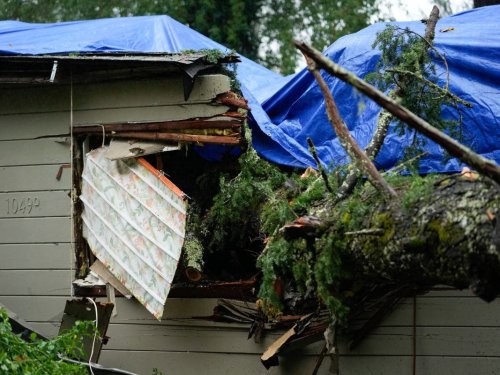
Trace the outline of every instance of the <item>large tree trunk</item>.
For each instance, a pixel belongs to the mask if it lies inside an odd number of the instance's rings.
[[[461,288],[469,287],[481,298],[491,302],[500,291],[500,223],[498,219],[500,204],[500,192],[497,185],[486,179],[467,180],[462,177],[451,176],[434,185],[434,189],[429,189],[409,208],[399,208],[382,203],[374,206],[373,212],[365,221],[365,227],[375,230],[370,234],[354,233],[350,242],[350,249],[357,264],[363,267],[365,276],[371,276],[400,284],[405,282],[416,286],[445,284]]]

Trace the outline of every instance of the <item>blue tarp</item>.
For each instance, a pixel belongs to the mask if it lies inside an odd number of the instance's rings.
[[[468,11],[441,19],[437,25],[435,45],[446,57],[450,73],[450,91],[473,104],[473,109],[464,109],[464,142],[477,152],[500,163],[500,6],[491,6]],[[307,149],[306,138],[312,137],[322,161],[328,165],[348,162],[346,155],[333,133],[326,117],[323,97],[311,74],[305,70],[298,73],[262,104],[263,111],[254,111],[253,115],[260,126],[254,137],[256,147],[263,156],[278,163],[302,167],[315,164]],[[356,139],[364,147],[369,141],[374,131],[380,107],[357,92],[348,85],[336,79],[323,74],[336,100],[340,113]],[[371,48],[377,33],[384,29],[385,23],[370,26],[354,34],[341,38],[323,52],[329,58],[362,77],[373,70],[381,54]],[[405,136],[399,136],[393,126],[376,161],[381,168],[389,169],[403,156],[404,149],[412,143],[412,132]],[[425,147],[429,154],[420,164],[422,173],[459,171],[462,166],[457,160],[445,157],[442,149],[433,143]],[[403,27],[407,27],[423,35],[426,26],[420,22],[399,22],[393,24]],[[441,84],[445,78],[443,62],[436,59]],[[438,32],[447,28],[454,28],[447,32]]]
[[[305,70],[288,77],[283,77],[243,57],[238,69],[238,77],[242,84],[242,91],[249,100],[252,111],[253,144],[258,153],[271,161],[288,166],[304,167],[315,164],[307,149],[306,138],[311,137],[324,164],[330,166],[349,161],[333,134],[326,116],[323,98],[311,75]],[[474,108],[464,111],[464,142],[482,155],[500,162],[500,32],[498,25],[500,6],[491,6],[465,12],[440,20],[436,29],[454,28],[448,32],[437,32],[435,42],[437,48],[445,54],[450,69],[450,90],[473,104]],[[69,22],[50,24],[31,24],[14,21],[0,21],[0,54],[52,54],[56,53],[120,51],[139,52],[178,52],[189,49],[220,49],[227,52],[226,48],[167,16],[146,16]],[[368,143],[374,130],[380,108],[347,85],[334,78],[323,75],[333,93],[342,116],[362,147]],[[362,77],[373,70],[379,57],[379,52],[370,48],[377,34],[386,24],[375,24],[354,34],[341,38],[324,52],[327,56]],[[401,137],[391,130],[376,161],[381,168],[390,168],[400,159],[406,146],[411,142],[411,135]],[[438,146],[430,144],[426,147],[429,154],[421,163],[421,172],[446,172],[459,170],[462,166],[454,159],[446,159]],[[423,34],[425,26],[419,22],[394,23]],[[437,59],[439,77],[444,80],[444,65]]]
[[[167,16],[143,16],[54,23],[27,23],[16,21],[0,21],[0,53],[5,55],[14,54],[36,55],[83,52],[143,52],[147,53],[166,52],[173,53],[185,50],[214,49],[229,52],[229,49],[188,27]],[[281,76],[246,58],[242,57],[242,62],[238,67],[239,77],[248,90],[256,93],[269,83],[283,79]]]

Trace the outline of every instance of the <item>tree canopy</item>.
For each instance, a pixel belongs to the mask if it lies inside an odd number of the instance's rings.
[[[96,0],[79,1],[75,0],[0,0],[0,19],[16,19],[28,22],[50,22],[115,17],[166,14],[224,45],[235,50],[249,58],[286,74],[294,72],[299,56],[291,42],[294,37],[309,40],[317,49],[323,49],[339,37],[356,31],[368,25],[377,11],[377,5],[380,0],[339,0],[335,2],[328,0],[256,0],[252,1],[240,0],[183,0],[175,1],[145,0],[109,0],[104,2]]]

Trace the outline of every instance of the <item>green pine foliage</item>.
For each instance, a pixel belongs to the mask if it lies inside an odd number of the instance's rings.
[[[43,340],[37,338],[36,334],[32,334],[30,338],[31,342],[26,342],[13,332],[5,309],[0,309],[0,374],[39,375],[86,375],[88,371],[86,367],[64,361],[60,358],[63,357],[80,360],[84,357],[83,346],[83,339],[87,336],[92,336],[94,331],[94,323],[90,321],[81,322],[77,321],[74,327],[67,331],[47,341]]]
[[[263,239],[260,227],[260,211],[265,201],[272,200],[277,189],[285,183],[286,176],[275,166],[258,157],[253,149],[240,156],[240,172],[235,178],[230,178],[226,175],[220,176],[220,191],[214,198],[212,207],[205,215],[202,222],[201,234],[204,239],[205,248],[210,252],[216,252],[229,247],[243,249],[248,248],[250,237]]]
[[[387,25],[385,29],[379,33],[372,47],[381,49],[381,56],[375,72],[368,75],[367,79],[371,81],[383,91],[391,90],[396,93],[401,104],[437,128],[447,133],[457,140],[462,141],[462,106],[470,107],[470,104],[460,99],[448,91],[447,75],[443,75],[444,85],[440,84],[439,78],[436,73],[436,61],[440,61],[448,70],[445,57],[434,48],[432,40],[428,40],[407,28],[403,29],[392,25]],[[402,121],[397,120],[397,130],[401,135],[407,132],[411,132],[413,139],[413,144],[406,151],[406,159],[411,158],[419,154],[426,143],[426,138],[417,136],[415,132],[407,128]],[[443,109],[448,109],[454,116],[443,117]]]

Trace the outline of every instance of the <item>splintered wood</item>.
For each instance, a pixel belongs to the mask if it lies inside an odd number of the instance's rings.
[[[230,145],[238,145],[242,143],[242,126],[249,108],[246,100],[230,90],[229,77],[221,74],[216,74],[197,77],[191,94],[188,99],[184,99],[181,80],[174,78],[159,82],[150,81],[141,83],[132,82],[127,85],[122,83],[110,83],[98,88],[81,88],[87,95],[79,92],[75,100],[76,111],[73,134],[102,136],[106,139],[112,138],[145,142],[168,145],[191,144],[202,145],[207,144]],[[141,107],[128,108],[128,104],[140,100]],[[145,152],[136,156],[145,155],[150,152]],[[135,149],[133,153],[140,150]]]

